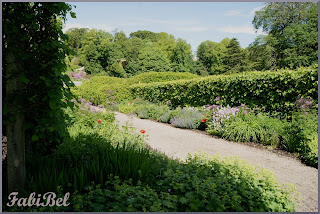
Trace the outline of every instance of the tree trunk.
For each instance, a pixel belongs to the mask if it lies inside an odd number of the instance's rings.
[[[24,188],[25,180],[25,136],[23,124],[24,118],[24,114],[22,109],[17,107],[16,103],[11,103],[14,109],[13,112],[14,116],[13,121],[7,121],[7,165],[8,187],[8,193],[15,191],[19,192],[20,188]],[[22,65],[13,53],[7,53],[6,60],[6,96],[13,96],[14,92],[22,90],[23,85],[18,74],[22,71]]]

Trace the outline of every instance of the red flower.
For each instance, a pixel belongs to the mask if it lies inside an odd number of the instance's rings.
[[[202,121],[200,122],[206,122],[206,119],[204,118],[200,120]]]
[[[129,103],[132,104],[132,102]]]
[[[145,133],[147,131],[143,130],[140,130],[141,133]]]
[[[101,119],[98,119],[97,122],[100,123],[101,123]]]
[[[68,101],[64,100],[65,103]]]
[[[206,117],[209,117],[209,115],[206,115]]]

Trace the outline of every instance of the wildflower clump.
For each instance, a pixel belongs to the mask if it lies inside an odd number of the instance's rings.
[[[207,110],[212,109],[212,123],[208,124],[208,129],[213,130],[216,132],[219,132],[223,130],[223,127],[224,123],[232,117],[236,116],[239,112],[239,108],[235,107],[228,107],[230,106],[224,107],[216,105],[211,105],[213,106],[207,106]]]

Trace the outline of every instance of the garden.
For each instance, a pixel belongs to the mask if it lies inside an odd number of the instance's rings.
[[[16,3],[6,2],[2,4],[3,16],[3,52],[2,161],[2,210],[6,212],[292,212],[300,210],[298,187],[278,181],[276,174],[272,171],[249,163],[238,157],[225,157],[198,152],[191,154],[184,160],[172,158],[148,144],[148,132],[143,129],[137,129],[128,124],[122,125],[116,118],[120,113],[179,129],[195,130],[202,135],[237,143],[258,145],[268,149],[284,151],[298,158],[301,165],[314,173],[318,168],[318,90],[317,41],[314,32],[318,32],[315,26],[317,3],[292,3],[280,4],[266,3],[264,7],[255,13],[253,24],[256,29],[262,27],[268,34],[264,37],[259,37],[245,49],[241,48],[236,38],[225,38],[220,43],[205,41],[199,45],[196,56],[192,54],[191,46],[184,40],[164,32],[159,33],[138,30],[127,37],[123,31],[111,33],[96,29],[72,28],[66,32],[62,30],[68,16],[77,18],[72,6],[62,2],[47,3],[31,2]],[[292,24],[290,17],[281,24],[285,29],[278,29],[269,12],[275,12],[274,17],[281,16],[292,8],[302,21]],[[83,83],[75,87],[75,81]],[[315,201],[313,192],[309,198]],[[315,183],[310,183],[315,190]]]

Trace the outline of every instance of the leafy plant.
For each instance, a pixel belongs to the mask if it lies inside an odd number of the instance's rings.
[[[184,108],[182,109],[177,111],[177,115],[173,117],[170,121],[171,124],[176,127],[183,128],[192,129],[196,129],[199,127],[201,120],[203,117],[203,113],[197,110],[193,110],[192,108],[188,109],[189,108]]]

